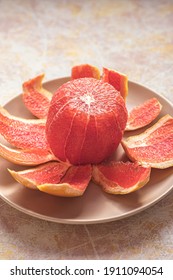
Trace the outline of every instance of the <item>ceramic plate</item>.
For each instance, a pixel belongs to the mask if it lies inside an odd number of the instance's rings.
[[[152,169],[151,178],[150,182],[143,188],[133,193],[122,196],[120,195],[112,195],[104,193],[100,187],[91,182],[88,187],[85,193],[82,197],[74,198],[62,198],[53,196],[37,191],[28,189],[16,182],[10,175],[6,169],[22,170],[28,167],[20,167],[6,161],[7,160],[0,159],[0,166],[1,170],[0,181],[0,194],[2,198],[13,207],[25,213],[38,218],[59,223],[79,224],[100,223],[121,219],[135,214],[151,206],[160,200],[172,190],[173,186],[173,168],[170,168],[163,170]],[[167,113],[173,116],[173,106],[164,98],[150,90],[140,85],[133,82],[129,82],[129,94],[127,100],[127,106],[129,110],[133,107],[152,97],[157,97],[163,106],[163,108],[159,118]],[[22,103],[21,95],[6,104],[5,108],[14,115],[26,118],[33,118]],[[67,78],[62,78],[45,83],[44,86],[49,90],[53,92],[63,83],[69,79]],[[114,156],[115,160],[126,160],[126,156],[120,146]],[[128,132],[127,136],[141,132],[138,130],[137,132],[133,133]],[[2,143],[4,141],[1,137]]]

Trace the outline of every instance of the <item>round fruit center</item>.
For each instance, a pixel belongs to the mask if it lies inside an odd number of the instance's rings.
[[[73,164],[78,164],[97,163],[107,158],[117,147],[121,140],[127,119],[127,113],[123,99],[117,91],[109,84],[93,78],[82,78],[80,79],[72,80],[61,86],[54,95],[52,99],[47,118],[46,131],[48,142],[53,153],[62,161],[67,161]]]
[[[86,104],[90,107],[90,104],[93,102],[95,102],[95,98],[91,95],[87,93],[88,94],[84,94],[84,95],[80,97],[80,100]]]

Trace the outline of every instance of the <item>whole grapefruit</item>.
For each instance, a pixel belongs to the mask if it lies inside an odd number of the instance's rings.
[[[114,87],[109,84],[93,78],[81,78],[79,79],[72,80],[62,85],[54,94],[49,108],[46,125],[46,133],[48,142],[51,150],[56,157],[61,161],[68,162],[74,165],[91,163],[94,164],[99,163],[108,158],[116,149],[121,141],[127,120],[127,112],[124,101],[119,92],[114,89]]]

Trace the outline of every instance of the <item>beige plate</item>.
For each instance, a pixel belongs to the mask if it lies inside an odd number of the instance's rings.
[[[149,207],[160,200],[172,190],[173,186],[173,168],[162,170],[152,170],[151,179],[149,183],[143,188],[133,193],[124,196],[118,195],[110,195],[103,192],[100,187],[92,183],[91,183],[83,196],[78,198],[59,198],[37,191],[28,189],[17,183],[13,179],[7,171],[7,168],[18,170],[26,169],[23,167],[16,166],[0,158],[0,166],[1,170],[0,181],[0,194],[3,199],[12,206],[21,211],[35,217],[42,219],[60,223],[83,224],[107,222],[124,218],[135,214]],[[152,97],[157,97],[163,105],[162,113],[159,117],[168,113],[173,115],[173,106],[162,97],[150,90],[142,86],[132,82],[129,82],[129,94],[127,100],[128,110],[140,103]],[[14,115],[29,118],[33,116],[25,109],[20,95],[8,103],[5,107]],[[51,91],[54,92],[58,86],[65,82],[69,78],[62,78],[45,83],[45,87]],[[120,147],[114,156],[115,159],[120,160],[126,160],[126,157],[121,147]],[[136,134],[140,131],[126,134],[127,135]]]

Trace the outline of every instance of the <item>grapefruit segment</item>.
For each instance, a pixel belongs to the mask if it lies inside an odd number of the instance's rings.
[[[101,185],[102,189],[106,192],[112,194],[125,194],[133,192],[139,189],[145,185],[146,185],[150,178],[151,167],[146,167],[140,166],[137,162],[133,163],[129,162],[123,163],[125,162],[117,162],[113,161],[111,162],[97,165],[93,166],[92,178],[97,184]]]
[[[125,103],[122,102],[122,98],[121,95],[118,94],[116,97],[116,112],[115,110],[114,114],[117,120],[117,123],[121,131],[124,132],[126,126],[127,120],[127,110],[125,106]],[[121,114],[121,118],[120,116]]]
[[[89,64],[80,64],[82,65],[77,65],[73,67],[72,68],[71,73],[71,77],[72,81],[74,79],[84,78],[89,77],[97,79],[100,79],[100,72],[98,68]]]
[[[122,145],[128,157],[133,161],[137,161],[142,164],[147,164],[154,168],[158,168],[162,169],[167,168],[173,166],[173,119],[170,115],[166,115],[161,118],[158,122],[139,135],[133,136],[127,138],[122,140]]]
[[[32,165],[36,165],[50,161],[55,160],[57,160],[54,155],[47,150],[41,149],[29,149],[31,150],[14,149],[10,148],[0,143],[0,156],[9,161],[16,164],[22,165],[26,165],[30,166]]]
[[[126,129],[124,130],[128,131],[135,130],[143,127],[151,123],[159,114],[162,108],[162,106],[159,101],[155,98],[152,98],[146,101],[142,104],[136,107],[130,112],[128,116],[128,120],[126,125]]]
[[[23,101],[25,105],[31,113],[35,116],[39,118],[46,118],[47,116],[48,111],[51,99],[52,99],[52,93],[48,91],[42,87],[42,81],[44,77],[44,74],[42,74],[38,76],[23,83]]]
[[[82,166],[71,166],[58,184],[45,184],[39,185],[37,186],[39,190],[47,193],[52,195],[66,197],[71,197],[82,196],[86,189],[90,181],[91,177],[91,165],[86,165]]]
[[[74,165],[98,163],[107,158],[113,153],[121,141],[127,118],[127,112],[123,98],[120,95],[112,86],[99,80],[92,78],[82,78],[73,80],[66,83],[61,86],[54,95],[52,99],[47,118],[46,129],[47,140],[52,151],[57,158],[61,161],[69,162]],[[119,114],[120,109],[121,107],[121,114]]]
[[[121,73],[117,71],[105,68],[103,68],[103,72],[102,81],[111,84],[116,90],[120,92],[121,95],[124,99],[125,100],[128,93],[128,77],[122,73]]]
[[[15,180],[27,187],[33,189],[37,189],[37,185],[48,183],[50,184],[59,183],[61,179],[64,175],[69,167],[68,165],[63,163],[57,162],[50,162],[41,165],[37,167],[21,171],[16,172],[16,171],[8,169],[8,170]]]
[[[69,162],[81,163],[81,158],[80,158],[83,146],[83,143],[86,136],[86,132],[88,124],[88,119],[87,121],[88,116],[87,115],[83,115],[81,112],[77,112],[76,115],[74,112],[74,117],[71,124],[68,135],[66,139],[65,148],[65,154],[68,159]],[[78,133],[76,136],[76,127],[79,126],[80,126],[80,130],[79,128]],[[79,149],[80,147],[80,151]]]
[[[28,149],[33,148],[44,149],[48,149],[48,145],[45,132],[45,124],[46,124],[45,120],[24,119],[22,118],[16,117],[12,115],[6,110],[4,108],[0,107],[0,134],[11,144],[17,147],[18,148],[23,148]]]

